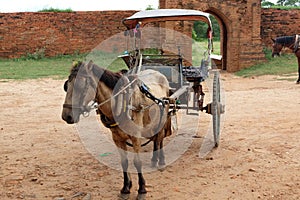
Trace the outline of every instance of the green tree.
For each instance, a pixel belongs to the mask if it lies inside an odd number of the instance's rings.
[[[199,21],[195,21],[193,27],[193,33],[192,35],[194,40],[199,41],[207,38],[207,30],[208,26],[205,22]],[[220,27],[218,23],[218,22],[215,17],[211,15],[210,17],[212,24],[213,30],[213,34],[214,40],[220,40]]]
[[[296,7],[300,6],[300,0],[278,0],[277,3],[278,5],[285,6],[289,6]]]
[[[154,10],[155,8],[154,9],[152,5],[148,5],[146,9],[147,10]]]
[[[264,7],[271,7],[275,5],[275,4],[266,0],[262,0],[261,2],[261,6]]]

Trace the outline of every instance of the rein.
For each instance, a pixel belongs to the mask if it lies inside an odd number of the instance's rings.
[[[115,94],[109,98],[97,105],[96,104],[96,108],[98,108],[102,106],[110,101],[114,98],[116,97],[123,92],[135,82],[139,79],[136,77],[131,81],[132,82],[126,83],[128,84]]]

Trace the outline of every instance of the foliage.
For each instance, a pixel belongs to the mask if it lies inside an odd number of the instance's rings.
[[[273,3],[266,0],[262,0],[261,3],[262,7],[277,8],[285,10],[294,9],[300,9],[300,0],[278,0],[276,4]]]
[[[207,30],[208,26],[205,22],[199,21],[195,21],[193,27],[193,33],[192,35],[194,40],[199,41],[206,39],[207,39]],[[218,23],[218,22],[215,17],[211,15],[210,17],[212,24],[213,30],[213,34],[214,40],[220,40],[220,27]]]
[[[147,10],[153,10],[156,9],[152,7],[152,5],[148,5],[146,9]]]
[[[48,8],[45,8],[41,10],[37,11],[40,12],[72,12],[74,11],[70,8],[64,9],[53,8],[52,7]]]
[[[277,3],[278,5],[283,6],[290,6],[295,7],[300,6],[300,0],[278,0]]]
[[[264,0],[261,1],[261,6],[264,7],[270,7],[275,6],[275,4],[271,2]]]

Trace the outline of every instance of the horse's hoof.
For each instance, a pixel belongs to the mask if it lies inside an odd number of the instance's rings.
[[[166,165],[165,160],[160,160],[158,164],[160,165],[158,166],[165,166]]]
[[[132,182],[131,180],[128,184],[124,185],[120,192],[122,194],[130,194],[130,190],[132,186]]]
[[[163,171],[165,170],[166,166],[167,165],[159,165],[158,168],[158,170],[162,172]]]
[[[157,168],[157,161],[151,161],[151,168]]]
[[[300,81],[297,81],[296,84],[300,84]]]
[[[145,200],[146,198],[146,194],[138,194],[136,199],[139,200]]]
[[[120,197],[120,200],[128,200],[130,196],[130,193],[127,194],[121,193],[119,197]]]
[[[138,193],[139,194],[146,194],[147,192],[146,188],[144,187],[146,186],[143,186],[139,188]]]

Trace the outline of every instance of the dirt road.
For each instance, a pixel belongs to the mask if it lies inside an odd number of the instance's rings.
[[[200,159],[198,155],[203,137],[195,138],[188,151],[163,171],[157,171],[145,174],[148,192],[147,199],[196,199],[286,199],[300,199],[300,86],[282,77],[269,76],[250,78],[241,78],[225,73],[221,75],[226,93],[226,117],[219,148],[210,153],[207,157]],[[63,81],[47,79],[23,81],[0,81],[0,90],[1,112],[0,119],[0,199],[33,199],[44,200],[81,199],[86,198],[90,195],[92,199],[118,199],[119,192],[122,182],[122,173],[104,165],[90,155],[83,145],[74,126],[68,125],[61,120],[61,111],[64,98]],[[137,174],[132,174],[133,184],[131,199],[137,195]],[[199,135],[206,135],[206,127],[199,130]]]

